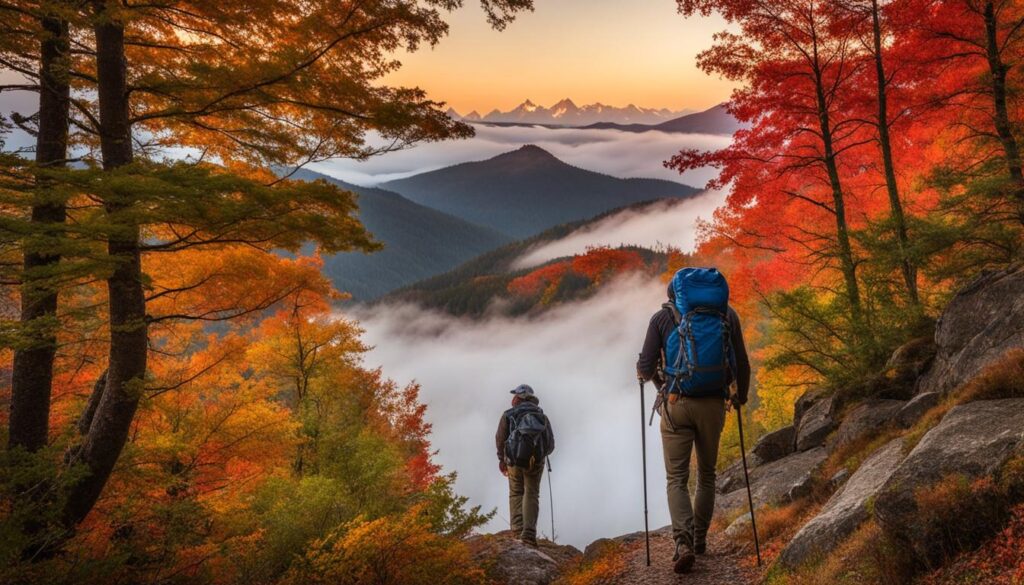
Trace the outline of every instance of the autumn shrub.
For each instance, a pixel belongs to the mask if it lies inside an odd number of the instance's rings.
[[[470,585],[484,582],[484,572],[473,563],[468,550],[463,542],[436,533],[420,507],[414,507],[403,513],[374,520],[358,518],[340,528],[337,532],[312,543],[301,558],[294,563],[282,581],[283,585]]]
[[[585,561],[581,559],[576,566],[570,569],[556,581],[554,585],[614,585],[619,583],[627,568],[623,546],[615,542],[609,542],[603,546],[596,558]]]
[[[956,393],[958,404],[972,401],[1014,398],[1024,398],[1024,348],[1013,348],[1004,353],[1000,358],[985,368],[962,388],[962,390]]]
[[[921,585],[957,585],[965,583],[982,583],[994,585],[1024,585],[1024,505],[1018,504],[1011,512],[1011,517],[1005,528],[977,549],[962,554],[945,566],[926,575],[920,581]]]
[[[975,548],[1000,529],[1006,522],[1010,508],[1006,490],[991,477],[971,479],[959,474],[951,474],[932,485],[915,490],[916,515],[913,521],[915,525],[914,560],[925,567],[934,567],[951,558],[961,551]]]
[[[865,523],[826,556],[812,561],[790,573],[784,572],[779,566],[771,572],[768,581],[771,585],[905,585],[911,578],[898,546],[889,539],[874,520]]]

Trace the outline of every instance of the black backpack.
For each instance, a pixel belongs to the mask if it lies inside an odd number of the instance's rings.
[[[547,442],[548,430],[548,420],[540,408],[532,404],[524,404],[510,410],[508,414],[509,434],[505,443],[505,453],[506,463],[511,466],[527,469],[533,469],[534,465],[541,462],[549,453]]]

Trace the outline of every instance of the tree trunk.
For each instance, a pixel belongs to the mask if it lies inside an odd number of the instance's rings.
[[[110,328],[110,352],[105,386],[76,459],[87,467],[88,475],[72,487],[68,497],[65,520],[71,527],[84,519],[100,495],[127,440],[133,419],[142,395],[146,370],[148,343],[140,247],[140,226],[124,212],[134,204],[130,195],[119,193],[104,201],[104,207],[114,227],[108,238],[108,253],[117,264],[107,280]],[[133,162],[124,48],[124,25],[105,13],[101,4],[95,29],[101,145],[104,169],[110,171]]]
[[[837,166],[829,113],[820,71],[815,70],[815,86],[819,125],[824,149],[823,161],[827,171],[833,202],[833,209],[836,223],[837,253],[845,285],[845,290],[850,307],[851,316],[856,336],[859,341],[865,333],[858,282],[856,275],[856,269],[845,212],[845,202]]]
[[[887,108],[887,83],[883,59],[882,37],[878,1],[872,0],[872,17],[874,56],[877,82],[878,116],[877,126],[888,195],[900,259],[901,269],[909,302],[914,306],[919,306],[919,295],[917,283],[917,268],[911,261],[908,255],[909,243],[908,231],[898,188],[892,155]]]
[[[14,351],[8,446],[34,452],[47,444],[51,391],[56,345],[58,293],[52,273],[61,260],[55,241],[61,239],[66,217],[66,206],[64,200],[56,200],[45,182],[39,179],[36,188],[36,198],[31,209],[32,234],[28,239],[23,261],[24,271],[21,289],[21,324],[25,329],[25,345]],[[64,166],[68,141],[70,95],[68,68],[69,34],[67,22],[57,17],[44,17],[41,23],[44,34],[40,48],[40,88],[36,164],[41,167]]]
[[[994,110],[994,121],[995,129],[1003,149],[1009,175],[1014,184],[1014,196],[1017,200],[1019,220],[1024,224],[1024,173],[1019,149],[1008,114],[1006,80],[1009,67],[1003,62],[998,43],[998,23],[993,1],[987,1],[984,7],[984,16],[986,39],[986,55],[991,76],[991,87]]]

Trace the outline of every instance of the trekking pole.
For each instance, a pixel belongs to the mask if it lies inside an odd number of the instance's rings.
[[[547,458],[549,493],[549,499],[551,522],[551,541],[556,543],[555,528],[553,498],[553,493],[551,475],[552,471],[550,457]]]
[[[741,455],[746,485],[752,525],[758,567],[762,564],[753,503],[752,498],[745,452],[741,411],[740,406],[734,405],[736,409],[741,450]]]
[[[644,380],[638,377],[640,388],[641,433],[642,453],[643,478],[644,514],[646,554],[646,565],[649,567],[651,563],[650,558],[650,547],[648,517],[647,483],[646,464],[646,431],[645,427],[646,411],[644,401]]]

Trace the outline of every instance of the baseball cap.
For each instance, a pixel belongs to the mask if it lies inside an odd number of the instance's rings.
[[[510,391],[511,394],[518,395],[534,395],[534,391],[531,386],[526,384],[522,384]]]

